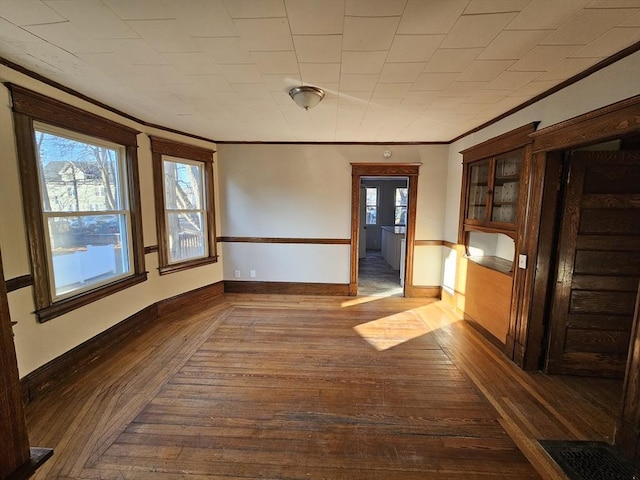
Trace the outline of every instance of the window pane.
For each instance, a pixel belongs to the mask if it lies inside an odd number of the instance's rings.
[[[373,225],[377,224],[377,207],[366,207],[366,224]]]
[[[376,206],[378,205],[377,201],[377,197],[378,189],[376,188],[367,187],[366,190],[366,205],[369,206]]]
[[[124,208],[120,192],[119,163],[119,150],[64,137],[36,129],[35,138],[41,178],[43,210],[47,212],[66,212],[112,210],[120,210]]]
[[[83,291],[131,273],[131,264],[129,255],[126,214],[117,215],[89,215],[65,217],[48,217],[49,245],[52,264],[54,297],[66,296],[77,291]]]
[[[205,219],[204,214],[200,212],[186,213],[173,213],[169,212],[167,215],[167,224],[169,248],[169,262],[174,263],[202,257],[206,257],[207,248],[205,234]]]
[[[199,165],[190,164],[164,160],[163,165],[165,188],[165,208],[168,210],[199,210],[203,208],[203,167]]]
[[[407,206],[402,206],[400,207],[395,207],[395,225],[406,225]]]
[[[395,198],[395,205],[398,206],[406,206],[407,204],[407,199],[408,189],[405,187],[398,187],[397,189],[396,187]]]

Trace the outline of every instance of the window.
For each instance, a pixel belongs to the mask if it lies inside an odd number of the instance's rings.
[[[154,170],[154,186],[157,212],[158,244],[160,263],[159,268],[161,275],[210,263],[217,262],[216,249],[213,192],[213,151],[151,136]]]
[[[10,85],[18,147],[23,197],[32,266],[36,314],[39,321],[45,321],[145,280],[137,175],[136,131],[14,85]]]
[[[366,187],[366,225],[376,225],[378,222],[378,187]]]
[[[408,188],[406,187],[396,187],[395,192],[395,204],[394,221],[395,225],[406,225],[407,208]]]

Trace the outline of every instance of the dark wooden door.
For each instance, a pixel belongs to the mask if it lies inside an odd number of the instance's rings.
[[[0,479],[7,477],[30,459],[30,451],[26,427],[19,381],[11,323],[9,313],[6,286],[2,269],[2,260],[0,255]]]
[[[615,377],[623,377],[627,358],[636,294],[640,277],[640,152],[575,152],[571,157],[559,238],[557,268],[549,322],[549,339],[545,371],[555,373]]]

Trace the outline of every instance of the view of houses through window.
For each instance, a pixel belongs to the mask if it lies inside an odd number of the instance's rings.
[[[35,141],[45,234],[47,245],[52,297],[57,299],[88,290],[132,273],[129,231],[128,200],[121,181],[124,177],[123,147],[42,124],[35,124]]]
[[[207,221],[204,185],[204,164],[200,162],[192,162],[182,159],[173,159],[164,155],[163,164],[166,233],[168,241],[168,263],[175,263],[207,256]]]
[[[378,187],[366,187],[366,225],[376,225],[378,222]]]

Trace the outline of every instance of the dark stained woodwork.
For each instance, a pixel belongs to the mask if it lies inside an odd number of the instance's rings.
[[[220,297],[224,292],[224,282],[217,282],[212,284],[201,287],[157,302],[157,313],[160,317],[173,314],[182,311],[189,311],[193,309],[205,309],[219,303]]]
[[[160,250],[159,249],[158,245],[153,245],[149,246],[145,246],[144,248],[144,252],[146,256],[146,254],[156,253]]]
[[[33,119],[106,140],[124,145],[136,145],[139,131],[93,114],[14,84],[5,84],[11,93],[13,111],[27,116]]]
[[[156,212],[156,228],[158,243],[159,274],[163,275],[177,272],[218,262],[217,249],[217,240],[215,230],[215,199],[213,169],[213,150],[160,138],[150,135],[153,169],[154,197]],[[200,162],[203,168],[204,184],[203,188],[206,207],[206,214],[208,251],[206,257],[175,263],[169,263],[169,239],[167,233],[163,168],[163,155]]]
[[[353,296],[357,295],[358,287],[358,248],[360,213],[360,190],[361,176],[386,176],[408,177],[407,221],[406,230],[406,247],[404,289],[407,296],[407,290],[413,286],[413,269],[415,238],[415,227],[417,207],[417,191],[419,170],[420,164],[408,164],[396,163],[392,164],[382,163],[352,163],[351,223],[350,276],[349,295]]]
[[[619,380],[555,377],[521,371],[474,330],[438,302],[423,299],[385,298],[362,302],[360,298],[225,294],[211,307],[174,311],[114,348],[110,357],[104,357],[26,406],[32,438],[56,446],[56,454],[33,479],[71,478],[102,479],[120,475],[147,480],[168,480],[172,478],[315,478],[386,479],[447,478],[562,479],[563,475],[537,443],[538,438],[610,440],[622,384]]]
[[[410,285],[405,287],[405,296],[409,298],[441,298],[442,288],[441,286],[422,286]]]
[[[534,141],[534,152],[568,149],[573,147],[584,146],[622,137],[628,135],[637,135],[640,131],[640,94],[630,98],[539,130],[531,134]]]
[[[34,285],[33,284],[33,279],[31,274],[28,274],[17,277],[12,278],[6,280],[6,284],[7,292],[10,292]]]
[[[231,281],[224,281],[224,293],[267,294],[294,295],[327,295],[332,296],[349,295],[349,284],[286,282]]]
[[[30,450],[20,389],[16,356],[6,288],[2,266],[2,259],[0,255],[0,432],[0,478],[6,478],[21,466],[30,460]]]
[[[468,163],[516,150],[531,143],[530,135],[535,131],[539,122],[531,122],[533,123],[527,124],[468,148],[460,152],[463,156],[463,163]]]
[[[638,282],[640,278],[640,205],[627,200],[640,196],[640,152],[575,152],[571,157],[568,183],[559,239],[556,280],[550,317],[549,346],[545,367],[548,372],[593,375],[622,376],[626,362]],[[579,247],[578,239],[597,235],[599,247],[587,249]],[[616,325],[627,327],[623,329],[611,329],[609,318],[618,316],[622,318]],[[579,315],[582,321],[580,328],[571,320],[574,315]],[[609,236],[614,239],[614,248],[610,249],[605,241]],[[626,237],[626,249],[621,249],[620,237]],[[584,323],[585,316],[592,316],[591,321]]]
[[[218,238],[218,241],[230,243],[267,243],[290,244],[314,244],[337,245],[351,245],[351,239],[321,238],[301,238],[279,237],[237,237],[223,236]]]
[[[112,294],[147,280],[145,271],[137,155],[137,131],[12,84],[7,84],[12,94],[14,124],[27,238],[31,264],[31,271],[36,318],[41,322],[47,321]],[[134,273],[130,276],[113,282],[101,287],[53,303],[51,299],[49,271],[47,267],[47,251],[44,229],[42,222],[42,206],[34,138],[33,120],[40,120],[47,123],[122,144],[125,148],[127,190],[131,222],[132,247],[133,251],[132,260]]]
[[[640,286],[637,293],[629,351],[630,352],[627,363],[626,373],[623,390],[622,405],[616,429],[615,444],[627,455],[634,460],[636,465],[640,466],[640,324],[639,320],[640,314]]]

